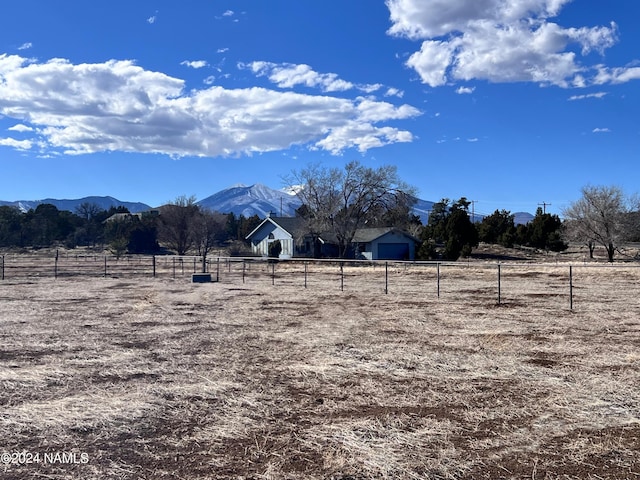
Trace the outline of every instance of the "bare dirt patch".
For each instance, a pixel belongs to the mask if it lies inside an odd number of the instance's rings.
[[[582,271],[575,276],[583,288],[574,311],[553,289],[554,282],[565,282],[564,270],[549,267],[550,276],[518,270],[503,283],[503,303],[498,305],[491,285],[496,273],[471,266],[443,269],[441,296],[437,297],[432,276],[411,276],[411,268],[394,270],[389,295],[382,293],[381,271],[354,267],[342,292],[333,268],[322,279],[317,266],[314,288],[303,289],[297,270],[282,272],[273,286],[271,277],[247,279],[247,283],[192,284],[186,279],[44,279],[0,283],[0,389],[2,452],[71,452],[86,454],[86,463],[0,464],[0,478],[112,479],[479,479],[623,479],[640,477],[640,286],[638,270]]]

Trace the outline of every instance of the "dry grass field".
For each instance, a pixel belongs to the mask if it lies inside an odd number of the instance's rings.
[[[0,446],[2,479],[470,479],[640,479],[640,267],[574,267],[574,309],[569,308],[568,265],[502,267],[500,305],[497,301],[497,268],[474,264],[442,267],[439,297],[435,267],[364,267],[310,266],[307,289],[299,266],[278,265],[273,278],[267,264],[250,268],[243,283],[237,266],[228,265],[219,283],[193,284],[188,277],[113,277],[8,278],[0,283]],[[385,295],[385,272],[389,279],[389,292]]]

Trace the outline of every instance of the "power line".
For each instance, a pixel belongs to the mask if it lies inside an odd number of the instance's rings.
[[[539,202],[538,206],[543,206],[543,214],[546,214],[546,206],[550,206],[553,204],[549,203],[544,202],[540,203]]]
[[[470,202],[472,206],[472,223],[474,223],[476,222],[475,215],[475,203],[479,202],[475,200],[471,200]]]

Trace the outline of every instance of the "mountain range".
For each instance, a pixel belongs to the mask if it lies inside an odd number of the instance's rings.
[[[38,200],[0,201],[0,206],[13,206],[24,212],[34,209],[41,204],[52,204],[59,210],[63,210],[70,211],[75,213],[77,208],[84,203],[88,203],[96,205],[102,209],[108,210],[112,207],[118,207],[122,206],[127,208],[132,213],[136,213],[149,210],[153,207],[143,203],[122,201],[109,196],[90,196],[77,199],[55,199],[49,198]]]
[[[216,193],[197,202],[202,208],[223,213],[231,213],[248,217],[256,215],[264,218],[270,214],[281,216],[293,216],[301,203],[294,190],[288,189],[276,190],[260,183],[248,186],[237,184]],[[121,201],[112,197],[89,196],[78,199],[56,199],[5,201],[0,201],[0,206],[5,205],[16,207],[25,212],[44,203],[52,204],[60,210],[66,210],[74,212],[82,203],[92,203],[106,210],[112,207],[125,206],[132,214],[153,209],[146,203]],[[420,216],[422,222],[426,223],[434,202],[421,199],[417,199],[413,209],[414,214]],[[518,212],[514,214],[516,224],[527,223],[534,217],[530,213]],[[481,221],[483,217],[476,213],[474,221]]]

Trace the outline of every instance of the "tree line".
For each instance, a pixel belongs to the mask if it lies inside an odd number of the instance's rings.
[[[240,253],[246,249],[245,238],[262,220],[256,215],[248,217],[211,212],[196,205],[194,198],[180,197],[155,211],[132,214],[124,207],[115,207],[105,210],[94,204],[84,202],[73,212],[59,209],[51,204],[41,204],[25,213],[13,206],[0,206],[0,248],[43,248],[55,246],[105,248],[118,256],[123,254],[154,253],[172,252],[181,255],[193,252],[205,256],[213,247],[224,246]]]
[[[421,231],[421,245],[418,251],[418,257],[422,259],[435,259],[456,260],[461,257],[468,257],[472,251],[480,242],[512,248],[517,245],[548,251],[559,252],[568,249],[568,244],[563,238],[563,223],[557,215],[547,214],[539,207],[532,221],[526,224],[515,224],[515,216],[506,210],[497,210],[492,214],[484,217],[481,222],[472,222],[469,213],[469,201],[464,197],[454,202],[444,199],[434,205],[427,224]]]
[[[352,241],[358,229],[366,227],[395,227],[406,231],[418,239],[417,258],[423,260],[454,260],[468,256],[480,242],[512,247],[516,245],[557,252],[567,249],[569,242],[578,242],[588,247],[591,257],[597,244],[605,248],[608,260],[612,262],[622,243],[640,240],[640,212],[638,198],[626,196],[618,187],[584,187],[580,198],[563,211],[564,220],[539,208],[533,220],[526,224],[515,225],[513,213],[500,209],[478,222],[471,221],[469,211],[470,202],[464,197],[454,201],[445,198],[434,204],[426,225],[411,211],[416,200],[415,189],[400,179],[395,166],[367,167],[354,160],[341,169],[311,165],[284,178],[287,185],[305,185],[297,193],[302,205],[295,213],[305,221],[307,235],[335,240],[340,258],[349,258],[353,253]],[[196,204],[194,197],[180,197],[154,211],[133,215],[123,206],[104,210],[93,204],[83,203],[74,212],[60,211],[54,205],[42,204],[24,213],[14,207],[0,206],[0,247],[48,247],[56,245],[107,248],[115,254],[172,252],[181,255],[193,253],[203,258],[203,265],[212,249],[225,247],[231,255],[250,253],[245,238],[262,220],[256,215],[248,218],[206,210]]]

